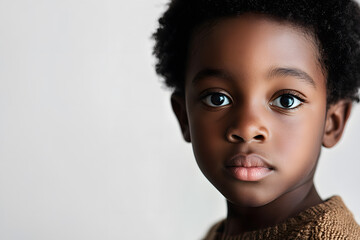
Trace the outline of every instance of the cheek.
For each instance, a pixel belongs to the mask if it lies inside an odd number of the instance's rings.
[[[276,157],[279,162],[279,170],[295,179],[309,174],[313,170],[316,165],[318,157],[320,152],[322,140],[324,119],[324,115],[317,112],[315,115],[311,110],[306,114],[299,114],[293,117],[285,117],[276,128],[279,129],[275,132],[274,141],[278,150],[279,151],[275,151]]]
[[[202,171],[206,176],[214,174],[220,169],[221,162],[217,160],[223,158],[224,144],[224,121],[220,121],[216,119],[214,119],[212,114],[207,115],[206,113],[199,111],[195,111],[190,114],[191,118],[189,118],[190,132],[192,144],[193,149],[196,160],[199,166]]]

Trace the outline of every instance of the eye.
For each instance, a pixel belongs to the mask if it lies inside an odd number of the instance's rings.
[[[275,100],[271,102],[271,106],[272,105],[285,109],[294,109],[300,105],[303,101],[297,97],[291,94],[283,94],[275,99]]]
[[[225,106],[231,103],[231,99],[224,94],[220,93],[210,93],[203,98],[203,102],[208,105],[212,107],[220,107]]]

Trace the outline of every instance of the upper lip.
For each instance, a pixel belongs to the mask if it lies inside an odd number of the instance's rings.
[[[271,169],[275,169],[274,168],[273,166],[269,164],[267,160],[261,156],[253,153],[251,154],[242,154],[242,153],[236,155],[227,161],[225,166],[228,167],[243,167],[247,168],[256,167],[262,167]]]

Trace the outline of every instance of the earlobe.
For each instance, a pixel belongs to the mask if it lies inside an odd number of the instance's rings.
[[[351,101],[345,100],[340,100],[340,101],[330,106],[327,112],[324,132],[323,139],[323,146],[329,148],[333,147],[340,140],[344,130],[347,121],[350,115],[351,111],[352,105]]]
[[[187,114],[186,109],[185,97],[177,93],[173,93],[171,97],[171,103],[173,111],[175,114],[179,123],[184,139],[187,142],[191,142],[189,127]]]

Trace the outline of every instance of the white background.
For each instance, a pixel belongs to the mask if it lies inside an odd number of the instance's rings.
[[[151,54],[153,43],[149,38],[157,25],[157,19],[164,10],[165,0],[100,1],[96,0],[0,0],[0,239],[6,240],[21,239],[88,239],[199,239],[213,222],[226,216],[225,202],[222,196],[207,182],[198,169],[192,154],[191,146],[183,141],[175,119],[170,108],[169,91],[165,90],[154,70],[154,59]],[[323,199],[335,194],[340,195],[360,222],[359,192],[360,172],[360,107],[353,112],[341,144],[333,149],[323,151],[316,177],[316,183]]]

